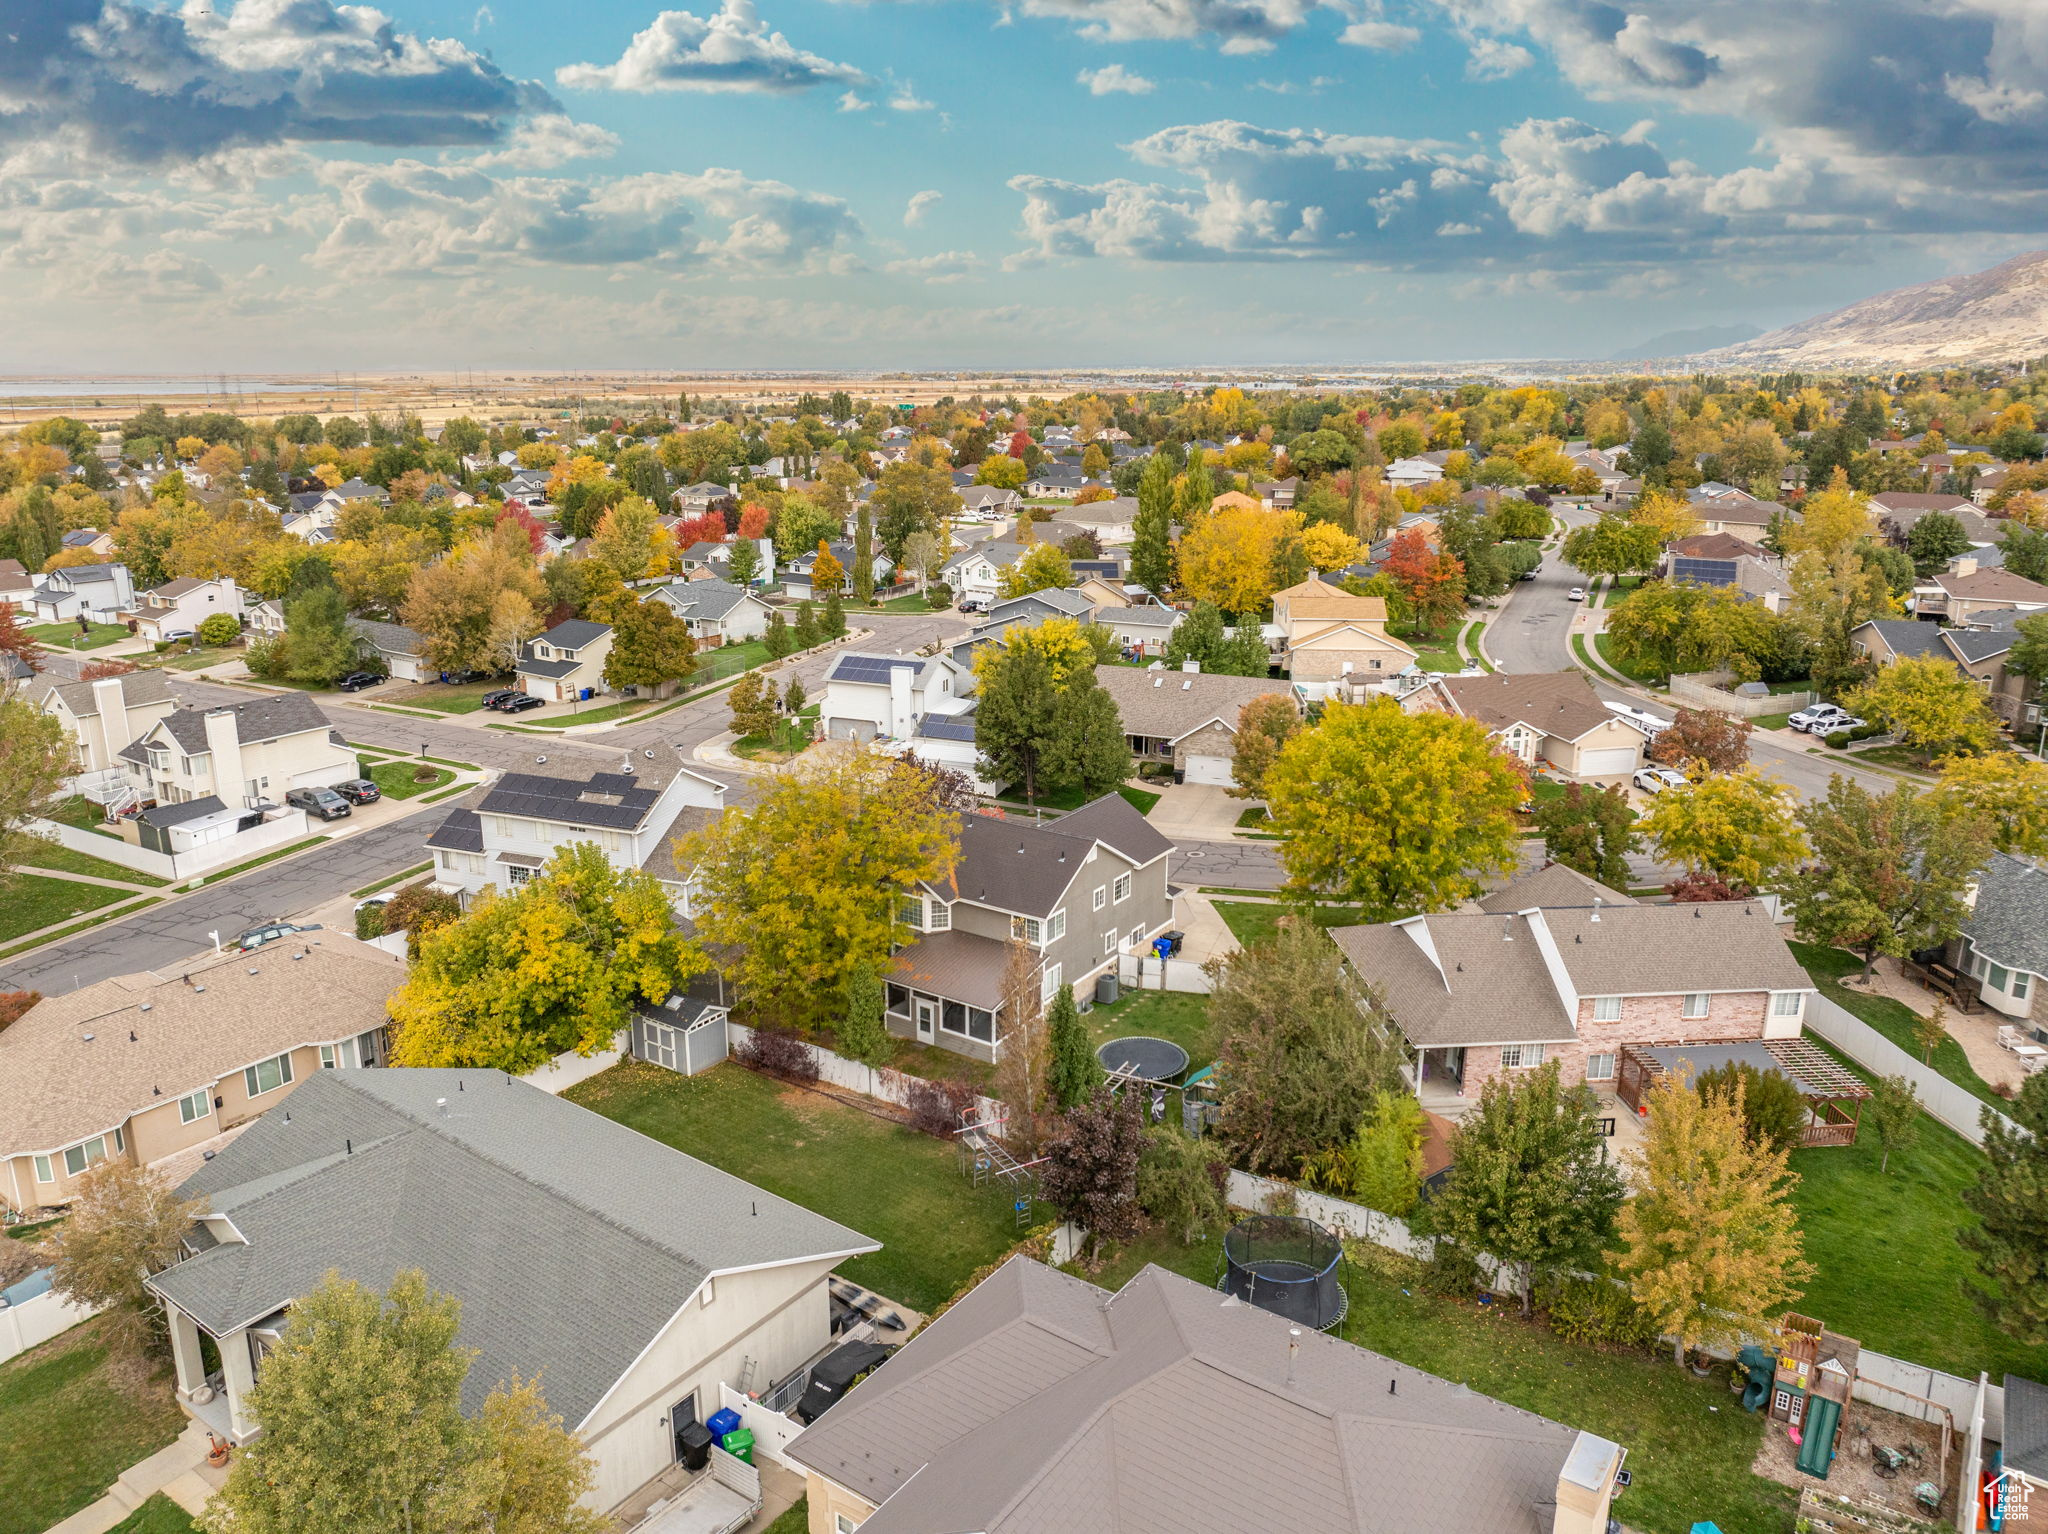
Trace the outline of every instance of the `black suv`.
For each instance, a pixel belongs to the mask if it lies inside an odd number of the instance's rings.
[[[381,674],[365,671],[357,671],[344,676],[337,684],[337,689],[342,692],[353,693],[379,685],[386,679]]]
[[[333,785],[333,792],[353,805],[365,805],[377,802],[381,799],[381,791],[373,781],[358,778],[341,782]]]
[[[522,688],[513,687],[493,690],[482,695],[481,704],[485,709],[502,710],[512,700],[525,695]]]
[[[285,802],[325,821],[349,817],[352,813],[349,802],[332,789],[321,787],[290,789],[285,796]]]
[[[519,692],[497,705],[501,712],[518,713],[545,706],[546,700],[538,696]]]

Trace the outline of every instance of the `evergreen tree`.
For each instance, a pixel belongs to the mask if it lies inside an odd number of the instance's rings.
[[[1055,1109],[1063,1112],[1089,1100],[1105,1075],[1073,998],[1071,986],[1059,986],[1047,1011],[1050,1060],[1048,1076],[1048,1093]]]
[[[807,650],[819,644],[822,636],[814,607],[811,601],[805,600],[799,606],[797,622],[794,627],[795,647],[799,650]]]
[[[734,543],[728,569],[730,582],[743,588],[751,589],[760,574],[761,561],[758,542],[754,539],[740,538]]]
[[[785,712],[792,716],[801,713],[807,702],[807,694],[800,679],[792,676],[785,691],[783,706]]]
[[[819,627],[824,638],[841,638],[847,633],[847,627],[840,592],[835,588],[827,592]]]
[[[778,610],[771,614],[770,622],[763,636],[764,647],[772,658],[779,660],[791,654],[796,647],[796,641],[782,612]]]
[[[997,659],[978,668],[978,705],[975,712],[975,739],[983,776],[994,782],[1022,782],[1027,800],[1034,801],[1045,782],[1043,756],[1053,735],[1058,693],[1047,658],[1037,645],[1012,646]]]
[[[836,1037],[836,1053],[874,1068],[885,1065],[893,1055],[893,1045],[884,1023],[884,986],[872,966],[862,965],[849,975],[846,985],[846,1015]]]
[[[858,505],[854,545],[854,559],[850,573],[856,602],[865,605],[872,601],[874,593],[873,554],[874,531],[872,505],[867,500]]]
[[[1163,594],[1171,580],[1172,568],[1171,533],[1174,469],[1165,453],[1154,452],[1147,461],[1137,488],[1138,509],[1133,524],[1133,539],[1130,570],[1132,579],[1156,595]]]
[[[1958,1233],[1958,1240],[1973,1256],[1988,1287],[1971,1291],[1982,1311],[2013,1340],[2030,1345],[2048,1344],[2048,1072],[2029,1076],[2009,1109],[2010,1122],[1988,1107],[1982,1113],[1985,1159],[1976,1186],[1963,1192],[1963,1202],[1980,1218],[1979,1226]]]
[[[1176,498],[1178,519],[1184,528],[1192,527],[1198,518],[1208,515],[1217,492],[1202,450],[1196,449],[1190,452]]]

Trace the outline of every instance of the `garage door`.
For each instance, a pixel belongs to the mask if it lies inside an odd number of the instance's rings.
[[[1190,784],[1232,786],[1231,759],[1212,756],[1190,754],[1185,759],[1185,781]]]
[[[1579,758],[1579,775],[1585,777],[1631,774],[1640,763],[1640,753],[1634,746],[1583,751]]]
[[[827,721],[827,734],[830,739],[872,741],[878,733],[878,726],[870,720],[835,718]]]

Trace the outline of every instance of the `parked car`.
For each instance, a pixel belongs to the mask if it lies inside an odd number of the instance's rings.
[[[1838,728],[1852,727],[1845,723],[1853,717],[1837,705],[1822,702],[1790,714],[1787,726],[1795,731],[1824,734]]]
[[[373,781],[359,778],[344,781],[333,786],[335,793],[353,805],[365,805],[377,802],[381,799],[381,791]]]
[[[1517,580],[1526,582],[1536,580],[1539,573],[1539,568],[1533,567],[1523,571],[1517,576]]]
[[[349,802],[332,789],[323,787],[291,789],[285,794],[285,802],[325,821],[349,817],[352,813]]]
[[[279,920],[257,925],[238,935],[231,946],[242,951],[250,951],[275,941],[300,933],[321,930],[320,924],[301,925]]]
[[[523,689],[514,687],[493,690],[482,695],[481,706],[487,709],[499,710],[509,701],[523,695]]]
[[[1567,592],[1567,601],[1582,602],[1586,599],[1586,590],[1582,587],[1574,586]]]
[[[337,689],[342,692],[353,693],[379,685],[385,679],[382,675],[367,671],[357,671],[345,675],[337,684]]]
[[[969,613],[977,613],[985,610],[986,605],[981,599],[969,598],[960,601],[957,605],[957,611],[964,614]]]
[[[1672,788],[1683,788],[1689,786],[1689,780],[1681,773],[1672,768],[1659,766],[1645,766],[1634,773],[1632,780],[1634,786],[1647,793],[1656,794]]]
[[[438,679],[443,683],[453,685],[468,684],[484,680],[492,673],[476,670],[468,671],[442,672]]]
[[[164,632],[163,641],[167,643],[192,642],[196,639],[195,631],[191,629],[178,629]]]
[[[501,711],[509,713],[520,713],[545,706],[546,700],[536,695],[521,693],[501,704]]]

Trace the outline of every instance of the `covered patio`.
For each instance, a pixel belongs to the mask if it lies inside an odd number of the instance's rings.
[[[1859,1127],[1862,1102],[1872,1095],[1867,1085],[1815,1045],[1802,1038],[1719,1045],[1624,1046],[1620,1053],[1617,1096],[1637,1117],[1647,1115],[1647,1096],[1658,1080],[1671,1071],[1688,1080],[1731,1064],[1740,1064],[1788,1078],[1806,1100],[1809,1113],[1802,1140],[1804,1147],[1853,1145]]]

